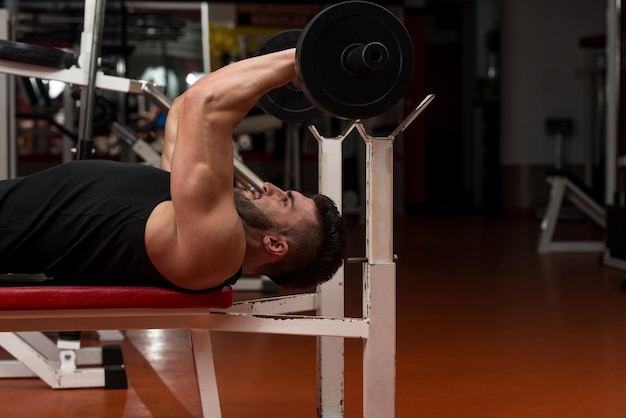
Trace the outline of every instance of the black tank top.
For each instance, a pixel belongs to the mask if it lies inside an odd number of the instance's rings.
[[[97,160],[85,160],[63,164],[26,177],[0,182],[0,273],[42,273],[55,279],[49,284],[104,285],[134,285],[175,287],[158,272],[147,256],[144,240],[145,225],[150,214],[159,203],[171,199],[169,172],[145,165]],[[224,283],[233,285],[240,273]]]

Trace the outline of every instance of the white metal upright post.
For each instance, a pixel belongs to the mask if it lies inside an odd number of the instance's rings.
[[[621,57],[621,0],[608,0],[607,11],[606,78],[606,130],[605,187],[605,203],[613,204],[613,195],[617,191],[617,161],[619,156],[618,152],[620,109],[620,79]]]
[[[16,141],[15,94],[15,84],[13,75],[4,74],[0,74],[0,108],[0,179],[14,178],[17,174],[16,163],[16,149],[17,145]],[[11,13],[6,9],[0,9],[0,39],[10,39],[10,25]]]
[[[209,6],[208,2],[202,2],[200,5],[201,22],[202,40],[202,49],[203,71],[206,75],[211,72],[210,47],[210,34],[209,27],[210,23]]]
[[[323,337],[319,336],[317,341],[318,417],[331,418],[340,418],[344,416],[344,338]],[[343,174],[342,170],[343,162],[342,142],[355,126],[353,122],[348,129],[340,136],[331,138],[323,138],[313,125],[308,127],[318,141],[318,170],[319,192],[328,196],[335,202],[340,213],[342,212]],[[317,290],[317,315],[340,318],[344,316],[344,270],[342,266],[336,273],[333,279],[319,286]]]
[[[77,153],[79,159],[90,159],[93,146],[93,115],[95,107],[96,89],[96,81],[98,70],[98,62],[102,41],[102,36],[106,6],[106,0],[86,0],[84,14],[84,27],[81,36],[81,49],[78,61],[80,68],[85,72],[87,79],[87,84],[86,88],[81,90],[80,103],[80,114]]]
[[[384,138],[371,138],[365,131],[361,124],[356,125],[366,144],[366,262],[364,266],[363,295],[363,316],[369,320],[369,337],[364,341],[363,362],[363,418],[395,417],[396,369],[396,269],[393,257],[393,149],[394,137]]]
[[[362,123],[357,122],[356,127],[366,144],[366,262],[363,269],[363,316],[368,322],[369,330],[368,338],[364,340],[363,363],[363,418],[395,417],[396,393],[396,269],[393,250],[393,147],[395,140],[435,97],[432,93],[422,101],[388,137],[372,137],[366,131]]]

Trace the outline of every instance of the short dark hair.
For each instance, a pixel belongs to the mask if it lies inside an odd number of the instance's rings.
[[[327,196],[319,194],[312,197],[317,209],[317,224],[308,223],[299,225],[287,234],[289,253],[281,260],[266,264],[261,270],[280,286],[293,289],[309,288],[330,280],[343,263],[347,245],[347,230],[345,223],[334,202]],[[302,260],[311,260],[304,265]]]

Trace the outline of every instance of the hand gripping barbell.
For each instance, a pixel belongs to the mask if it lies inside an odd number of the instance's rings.
[[[303,30],[291,30],[280,32],[270,37],[260,45],[255,54],[260,55],[296,47],[296,59],[297,81],[273,90],[262,97],[258,104],[266,112],[284,121],[299,122],[309,121],[323,112],[342,119],[364,119],[378,115],[389,109],[400,100],[407,90],[413,74],[415,63],[413,44],[409,34],[398,18],[387,9],[374,3],[359,1],[347,1],[328,7],[313,17]]]

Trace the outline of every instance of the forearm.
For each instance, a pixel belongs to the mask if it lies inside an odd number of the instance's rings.
[[[204,111],[206,116],[215,116],[219,122],[227,124],[227,128],[232,130],[267,91],[285,84],[295,79],[295,50],[289,50],[273,54],[249,59],[231,64],[213,73],[208,74],[194,84],[190,89],[201,89],[201,94],[212,99],[206,103],[209,108]],[[165,142],[161,160],[161,168],[170,171],[178,130],[179,114],[184,105],[185,93],[174,101],[168,113],[164,135]],[[201,117],[203,112],[197,103],[192,105],[192,116]]]
[[[200,89],[206,98],[211,100],[207,103],[213,112],[222,112],[220,120],[224,121],[224,117],[231,123],[233,128],[240,122],[263,95],[274,88],[284,85],[296,79],[295,60],[295,48],[285,51],[254,57],[233,63],[215,72],[204,77],[194,84],[191,89]]]

